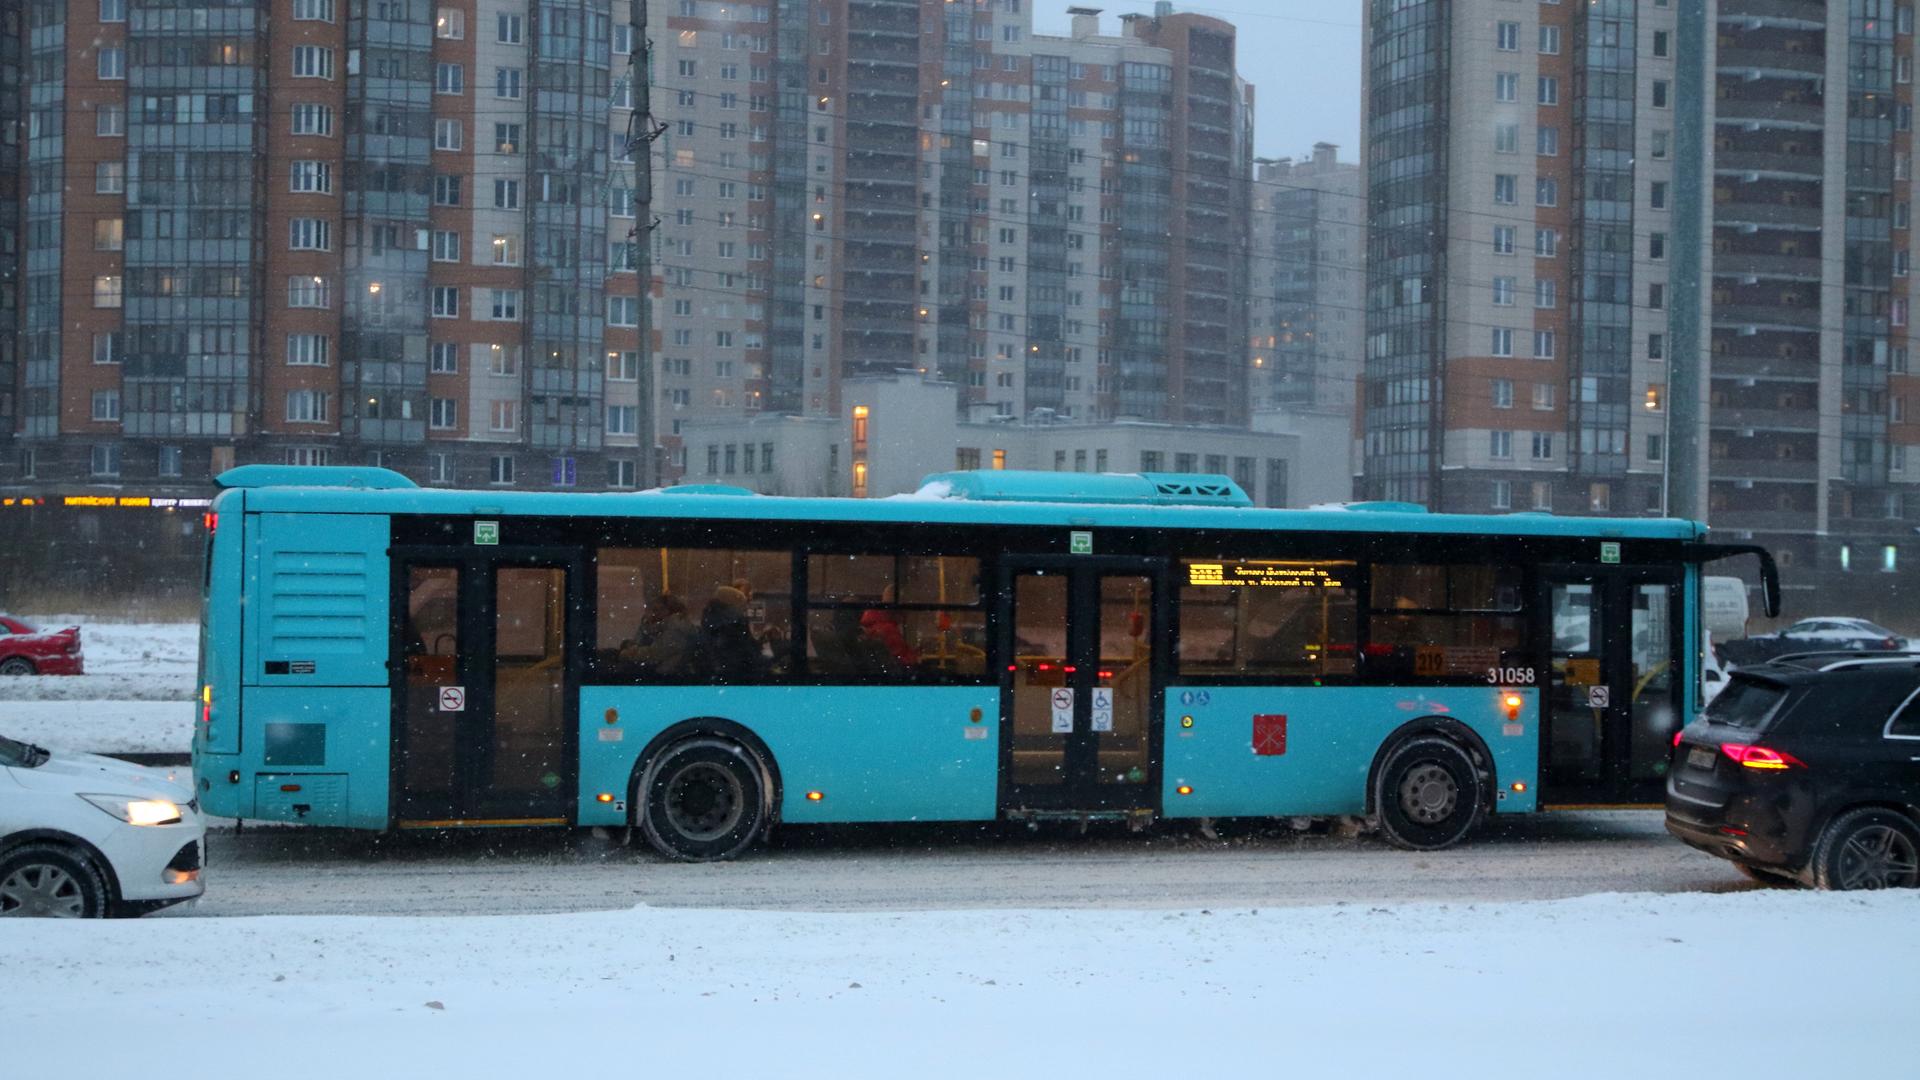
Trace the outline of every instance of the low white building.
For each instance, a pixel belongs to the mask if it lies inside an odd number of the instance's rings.
[[[957,386],[912,373],[845,380],[839,417],[764,415],[741,419],[688,421],[682,428],[687,464],[683,484],[729,484],[778,495],[877,497],[915,491],[926,475],[956,469],[1024,469],[1048,471],[1217,473],[1232,477],[1259,506],[1302,506],[1351,498],[1351,423],[1346,417],[1288,412],[1257,412],[1253,428],[1199,427],[1122,420],[1096,423],[1056,422],[1044,414],[1022,420],[960,420],[956,413]]]

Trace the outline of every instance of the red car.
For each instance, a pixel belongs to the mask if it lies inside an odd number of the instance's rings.
[[[56,631],[42,631],[17,618],[0,615],[0,676],[43,675],[80,675],[85,673],[79,627],[75,626]]]

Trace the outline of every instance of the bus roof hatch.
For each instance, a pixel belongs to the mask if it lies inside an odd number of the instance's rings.
[[[220,488],[303,487],[352,488],[368,490],[417,488],[417,484],[402,473],[379,467],[343,466],[297,466],[266,464],[253,464],[240,466],[224,471],[214,479]]]
[[[922,493],[937,485],[945,485],[947,497],[979,501],[1248,507],[1253,502],[1235,482],[1224,475],[1175,473],[1101,474],[1012,470],[972,470],[932,474],[922,481]]]

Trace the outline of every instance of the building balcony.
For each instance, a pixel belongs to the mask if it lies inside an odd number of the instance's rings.
[[[1712,378],[1725,379],[1748,377],[1763,378],[1796,378],[1811,381],[1817,380],[1818,366],[1817,356],[1790,359],[1764,354],[1740,355],[1718,354],[1711,358]]]
[[[1812,482],[1818,479],[1818,461],[1803,459],[1751,459],[1717,458],[1711,460],[1708,467],[1710,480],[1738,480],[1742,479],[1773,482]]]
[[[1710,416],[1710,427],[1715,430],[1751,429],[1759,431],[1808,433],[1819,431],[1819,416],[1815,410],[1788,410],[1723,406],[1712,408]]]
[[[1722,74],[1746,74],[1751,78],[1772,77],[1823,76],[1825,72],[1825,57],[1818,53],[1789,51],[1778,49],[1735,49],[1720,49],[1716,55],[1717,70]]]
[[[1764,25],[1787,26],[1805,29],[1822,29],[1826,23],[1825,4],[1820,0],[1726,0],[1716,9],[1719,23],[1743,26],[1760,26]]]
[[[1715,176],[1748,176],[1800,180],[1821,180],[1824,175],[1824,162],[1820,154],[1733,150],[1715,153]]]
[[[1822,210],[1820,206],[1731,201],[1715,204],[1713,212],[1715,228],[1743,227],[1752,228],[1777,228],[1801,231],[1816,231],[1822,228]]]
[[[1818,281],[1821,276],[1822,261],[1819,257],[1728,252],[1716,252],[1713,261],[1713,274],[1715,278],[1750,278],[1773,280]]]
[[[1810,533],[1814,531],[1817,519],[1813,511],[1745,510],[1714,510],[1707,515],[1707,522],[1712,529],[1726,531],[1777,532],[1793,532]]]
[[[1818,105],[1788,102],[1723,99],[1715,103],[1715,124],[1730,125],[1736,124],[1764,128],[1781,128],[1797,130],[1820,130],[1824,124],[1824,108]]]
[[[1717,304],[1712,309],[1712,323],[1713,327],[1771,329],[1794,331],[1816,331],[1820,325],[1820,313],[1817,307],[1797,308],[1774,305],[1770,306]]]

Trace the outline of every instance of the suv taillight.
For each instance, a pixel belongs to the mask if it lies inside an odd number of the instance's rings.
[[[1790,754],[1756,745],[1732,743],[1723,743],[1720,749],[1737,763],[1747,768],[1771,770],[1782,770],[1790,768],[1807,768],[1804,763]]]

